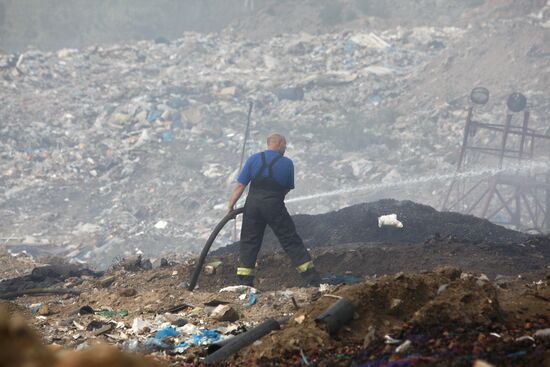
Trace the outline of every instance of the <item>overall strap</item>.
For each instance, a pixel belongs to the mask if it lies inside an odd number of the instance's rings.
[[[258,176],[260,176],[261,177],[265,168],[268,167],[266,160],[265,153],[263,152],[261,152],[261,160],[262,164],[258,172]]]
[[[275,163],[281,159],[282,157],[283,156],[279,155],[278,156],[274,158],[272,162],[270,163],[268,169],[269,167],[269,177],[272,177],[273,175],[272,169]]]

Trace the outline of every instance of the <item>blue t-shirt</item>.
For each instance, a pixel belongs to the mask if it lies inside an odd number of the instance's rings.
[[[284,156],[276,162],[272,168],[273,178],[284,187],[290,189],[294,189],[294,168],[292,160]],[[256,153],[249,157],[237,179],[239,183],[246,185],[259,174],[260,169],[262,165],[261,153]],[[273,159],[280,155],[277,151],[267,150],[264,152],[267,166],[268,166]],[[269,169],[266,167],[263,171],[263,176],[269,176]]]

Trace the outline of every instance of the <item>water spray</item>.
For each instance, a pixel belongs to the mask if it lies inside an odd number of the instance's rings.
[[[304,195],[286,200],[285,203],[293,203],[333,196],[365,191],[376,190],[398,187],[408,186],[436,181],[442,181],[454,179],[458,180],[489,175],[493,175],[511,171],[518,172],[522,172],[534,169],[549,169],[549,164],[545,162],[527,162],[521,165],[517,164],[511,165],[501,168],[483,168],[474,170],[444,174],[438,174],[413,178],[391,182],[370,184],[352,188],[342,189],[314,194]]]

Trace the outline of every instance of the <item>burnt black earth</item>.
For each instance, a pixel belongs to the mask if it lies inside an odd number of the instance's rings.
[[[441,212],[431,207],[409,201],[399,201],[391,199],[384,199],[370,203],[364,203],[344,208],[340,210],[318,215],[307,215],[301,214],[293,216],[298,232],[308,248],[322,247],[354,243],[388,243],[397,244],[420,243],[433,239],[448,238],[455,242],[469,243],[473,244],[482,243],[491,243],[497,245],[506,245],[520,243],[529,240],[532,236],[494,224],[487,220],[470,215],[465,215],[453,212]],[[378,228],[378,216],[396,213],[398,218],[403,224],[403,228],[386,227]],[[264,236],[262,251],[280,251],[280,246],[272,231],[268,227]],[[211,254],[219,255],[238,251],[238,242],[216,250]]]

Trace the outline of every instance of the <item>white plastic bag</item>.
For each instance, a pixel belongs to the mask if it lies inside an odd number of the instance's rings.
[[[390,215],[385,215],[378,217],[378,225],[381,229],[382,226],[392,226],[398,228],[403,228],[403,223],[398,220],[397,219],[397,215],[395,214],[388,214]]]

